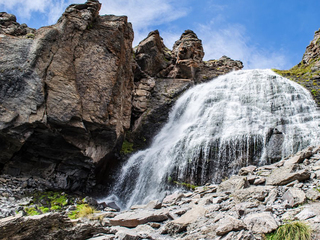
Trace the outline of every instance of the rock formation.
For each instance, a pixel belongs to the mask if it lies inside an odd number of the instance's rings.
[[[238,70],[244,68],[242,62],[233,60],[225,56],[218,60],[203,61],[204,52],[201,41],[194,32],[187,29],[175,43],[171,52],[165,45],[158,31],[154,31],[149,34],[146,39],[140,42],[135,51],[135,59],[137,64],[135,68],[135,85],[133,93],[132,123],[131,128],[126,134],[127,140],[133,144],[133,150],[142,149],[149,145],[154,135],[163,125],[166,121],[171,108],[178,96],[190,87],[196,84],[210,80],[215,77],[229,72],[234,70]]]
[[[320,29],[315,32],[314,38],[311,42],[307,47],[301,62],[292,68],[288,70],[273,70],[281,75],[290,79],[300,84],[309,90],[313,96],[319,107],[320,105],[320,86],[319,88],[320,82]]]
[[[109,207],[103,208],[102,210],[72,221],[66,217],[75,208],[75,204],[70,202],[59,212],[42,214],[37,216],[21,216],[22,211],[14,217],[8,217],[0,220],[0,239],[90,239],[94,240],[103,239],[185,239],[212,239],[219,240],[236,239],[259,240],[265,239],[265,235],[274,232],[280,226],[289,222],[303,222],[311,227],[311,239],[319,239],[320,235],[319,187],[320,181],[320,146],[317,147],[309,147],[289,157],[274,164],[259,167],[253,166],[242,168],[236,176],[232,176],[220,184],[195,187],[192,191],[185,189],[166,196],[162,201],[155,200],[145,205],[132,206],[131,209],[119,212]],[[0,187],[6,191],[0,190],[0,194],[6,193],[10,195],[7,185],[12,183],[12,179],[0,179]],[[14,205],[14,210],[21,210],[21,200],[16,199],[10,204]],[[33,199],[29,199],[30,207],[38,208],[34,204]],[[4,199],[0,198],[1,209],[5,208],[2,203]],[[92,199],[91,204],[97,206]],[[27,187],[21,187],[22,191]],[[104,205],[100,202],[100,207]]]
[[[106,16],[98,16],[101,5],[97,0],[90,0],[83,4],[71,4],[55,25],[41,28],[35,32],[34,39],[20,38],[9,35],[1,35],[0,47],[2,54],[0,61],[0,147],[1,151],[0,162],[0,172],[16,176],[31,175],[48,179],[53,188],[87,190],[91,188],[95,178],[103,177],[104,172],[109,160],[109,156],[121,142],[124,131],[130,127],[131,107],[131,93],[133,88],[132,55],[132,47],[133,33],[132,28],[126,17]],[[2,31],[6,33],[11,33],[9,24],[7,30]]]
[[[16,22],[16,16],[12,14],[9,14],[4,12],[0,12],[0,34],[6,34],[14,36],[23,36],[27,38],[34,38],[34,34],[36,30],[32,28],[30,28],[25,24],[20,24]]]

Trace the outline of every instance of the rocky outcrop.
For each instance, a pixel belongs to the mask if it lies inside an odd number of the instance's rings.
[[[124,131],[130,127],[131,109],[131,94],[133,87],[132,56],[132,50],[131,46],[133,38],[132,28],[126,17],[106,16],[98,16],[101,5],[97,0],[90,0],[83,4],[71,4],[55,25],[41,28],[35,32],[34,39],[18,38],[7,34],[1,35],[0,46],[2,54],[0,61],[0,168],[1,172],[15,176],[38,176],[46,179],[52,184],[53,188],[90,190],[95,181],[104,176],[110,157],[122,140]]]
[[[66,216],[76,207],[72,200],[59,212],[49,213],[31,217],[18,215],[14,217],[8,217],[0,220],[0,237],[2,233],[9,239],[68,239],[96,239],[186,239],[214,239],[219,240],[236,239],[259,240],[265,239],[265,235],[276,231],[278,227],[289,222],[302,221],[311,227],[311,239],[319,239],[320,215],[320,195],[319,191],[320,177],[320,147],[310,147],[294,155],[273,164],[259,167],[246,167],[239,171],[240,176],[233,176],[220,184],[197,187],[192,191],[184,189],[166,196],[162,201],[152,201],[148,204],[133,206],[128,210],[118,212],[110,207],[102,208],[101,212],[95,212],[71,222]],[[310,172],[307,178],[293,178],[280,183],[270,184],[276,173],[281,178],[286,179],[288,167],[293,175],[302,170]],[[13,202],[19,212],[19,205],[23,199]],[[256,182],[255,179],[265,178],[265,181]],[[94,203],[93,199],[86,198],[88,203]],[[100,202],[99,207],[107,205]],[[301,159],[295,162],[291,159]],[[240,181],[244,184],[234,184]],[[31,204],[35,201],[30,199]]]
[[[292,68],[288,70],[274,70],[275,72],[296,82],[300,84],[309,90],[313,96],[319,107],[320,105],[320,47],[320,29],[315,32],[314,38],[307,47],[301,62]]]
[[[30,28],[25,24],[20,24],[16,22],[16,16],[12,14],[9,14],[5,12],[0,12],[0,34],[6,34],[19,37],[24,36],[27,38],[34,38],[34,34],[36,30],[32,28]]]
[[[218,60],[203,61],[204,52],[201,41],[194,32],[187,29],[175,43],[171,52],[165,45],[157,30],[152,32],[136,47],[134,56],[136,63],[134,70],[135,74],[135,85],[133,94],[132,122],[130,131],[127,132],[126,139],[133,144],[133,150],[142,149],[149,145],[153,137],[160,129],[167,120],[171,107],[179,96],[190,87],[196,84],[210,80],[213,78],[234,70],[238,70],[243,68],[242,62],[233,60],[225,56]]]

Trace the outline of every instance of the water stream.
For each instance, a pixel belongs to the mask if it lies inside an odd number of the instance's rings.
[[[296,152],[310,145],[316,145],[320,143],[320,115],[315,102],[309,92],[301,86],[268,70],[243,70],[230,73],[194,87],[186,92],[178,99],[169,116],[168,122],[154,138],[152,145],[147,149],[134,154],[123,167],[111,194],[107,199],[113,199],[123,208],[127,208],[134,204],[141,204],[156,199],[160,199],[177,187],[177,182],[198,185],[208,183],[219,182],[224,178],[238,171],[240,167],[246,166],[251,164],[260,165],[271,163]]]

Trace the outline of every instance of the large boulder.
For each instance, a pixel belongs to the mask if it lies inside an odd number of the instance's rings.
[[[0,135],[0,170],[11,175],[37,175],[45,178],[52,182],[55,188],[68,189],[90,189],[95,181],[103,178],[105,172],[111,164],[112,154],[122,141],[124,131],[130,127],[131,109],[131,94],[133,87],[132,56],[132,47],[133,33],[131,24],[127,22],[127,17],[105,16],[98,16],[101,5],[97,0],[90,0],[83,4],[76,4],[70,5],[55,25],[41,28],[35,33],[34,39],[17,38],[9,35],[1,35],[0,46],[2,54],[0,60]]]

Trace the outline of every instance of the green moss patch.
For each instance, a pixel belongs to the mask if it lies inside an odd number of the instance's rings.
[[[86,217],[94,213],[95,211],[94,209],[87,204],[80,204],[76,206],[76,210],[72,211],[68,216],[70,219],[75,219],[79,218]]]
[[[131,143],[126,140],[125,140],[122,145],[121,151],[120,152],[124,154],[129,154],[133,152],[134,151],[133,147],[133,143]]]

